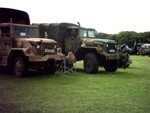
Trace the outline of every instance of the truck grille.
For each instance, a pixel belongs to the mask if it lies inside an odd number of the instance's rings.
[[[43,43],[41,45],[41,49],[54,49],[56,45],[56,44]]]
[[[109,53],[113,53],[117,52],[117,45],[113,43],[109,43],[108,46],[108,51]]]
[[[45,54],[55,54],[56,52],[56,44],[42,43],[41,45],[41,49],[40,50],[42,55]]]
[[[56,44],[50,43],[41,43],[40,45],[36,46],[32,46],[33,48],[32,47],[32,52],[36,55],[41,55],[52,54],[56,54]],[[38,48],[38,46],[39,46],[39,47]]]

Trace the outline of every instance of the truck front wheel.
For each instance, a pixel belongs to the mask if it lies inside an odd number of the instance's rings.
[[[47,61],[47,65],[44,70],[45,74],[55,74],[55,73],[57,69],[56,64],[55,66],[55,62],[56,61],[52,60],[48,62]]]
[[[14,65],[14,74],[18,77],[22,77],[26,74],[27,70],[27,65],[25,65],[25,59],[23,57],[19,56],[15,58]]]
[[[92,53],[89,53],[85,56],[84,61],[84,71],[87,73],[94,74],[98,72],[99,62],[96,56]]]
[[[108,61],[107,62],[104,67],[107,72],[115,72],[117,70],[118,66],[118,61],[113,60],[111,61],[112,60]]]
[[[57,69],[55,65],[50,66],[52,67],[48,67],[44,70],[45,74],[55,74],[56,70]]]

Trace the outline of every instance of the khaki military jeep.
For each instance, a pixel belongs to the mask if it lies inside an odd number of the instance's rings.
[[[57,42],[51,39],[40,38],[36,38],[39,34],[39,30],[37,26],[32,25],[16,24],[11,22],[9,23],[0,23],[0,66],[5,66],[9,67],[10,70],[14,70],[13,71],[16,76],[23,76],[27,73],[28,69],[30,69],[38,71],[42,71],[46,73],[55,73],[57,67],[62,60],[60,55],[57,55],[56,46]]]

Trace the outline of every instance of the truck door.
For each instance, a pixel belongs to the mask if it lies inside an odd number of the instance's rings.
[[[66,54],[70,51],[74,53],[78,47],[79,45],[79,41],[77,37],[78,35],[78,30],[76,29],[67,29],[65,39],[65,52]]]
[[[0,27],[0,57],[3,57],[8,56],[9,53],[11,48],[12,44],[10,36],[10,27],[6,26],[8,27],[5,26],[4,27]]]

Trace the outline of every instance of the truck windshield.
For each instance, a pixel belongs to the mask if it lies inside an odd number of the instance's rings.
[[[80,37],[87,37],[87,30],[85,29],[80,29]]]
[[[88,37],[93,38],[95,38],[95,31],[91,30],[88,30]]]
[[[95,31],[94,30],[84,29],[80,29],[80,36],[86,38],[84,37],[89,38],[95,38]]]
[[[14,29],[15,35],[21,37],[19,36],[23,37],[25,36],[32,37],[36,37],[34,38],[38,37],[39,33],[39,32],[38,28],[30,27],[23,27],[15,26]]]

